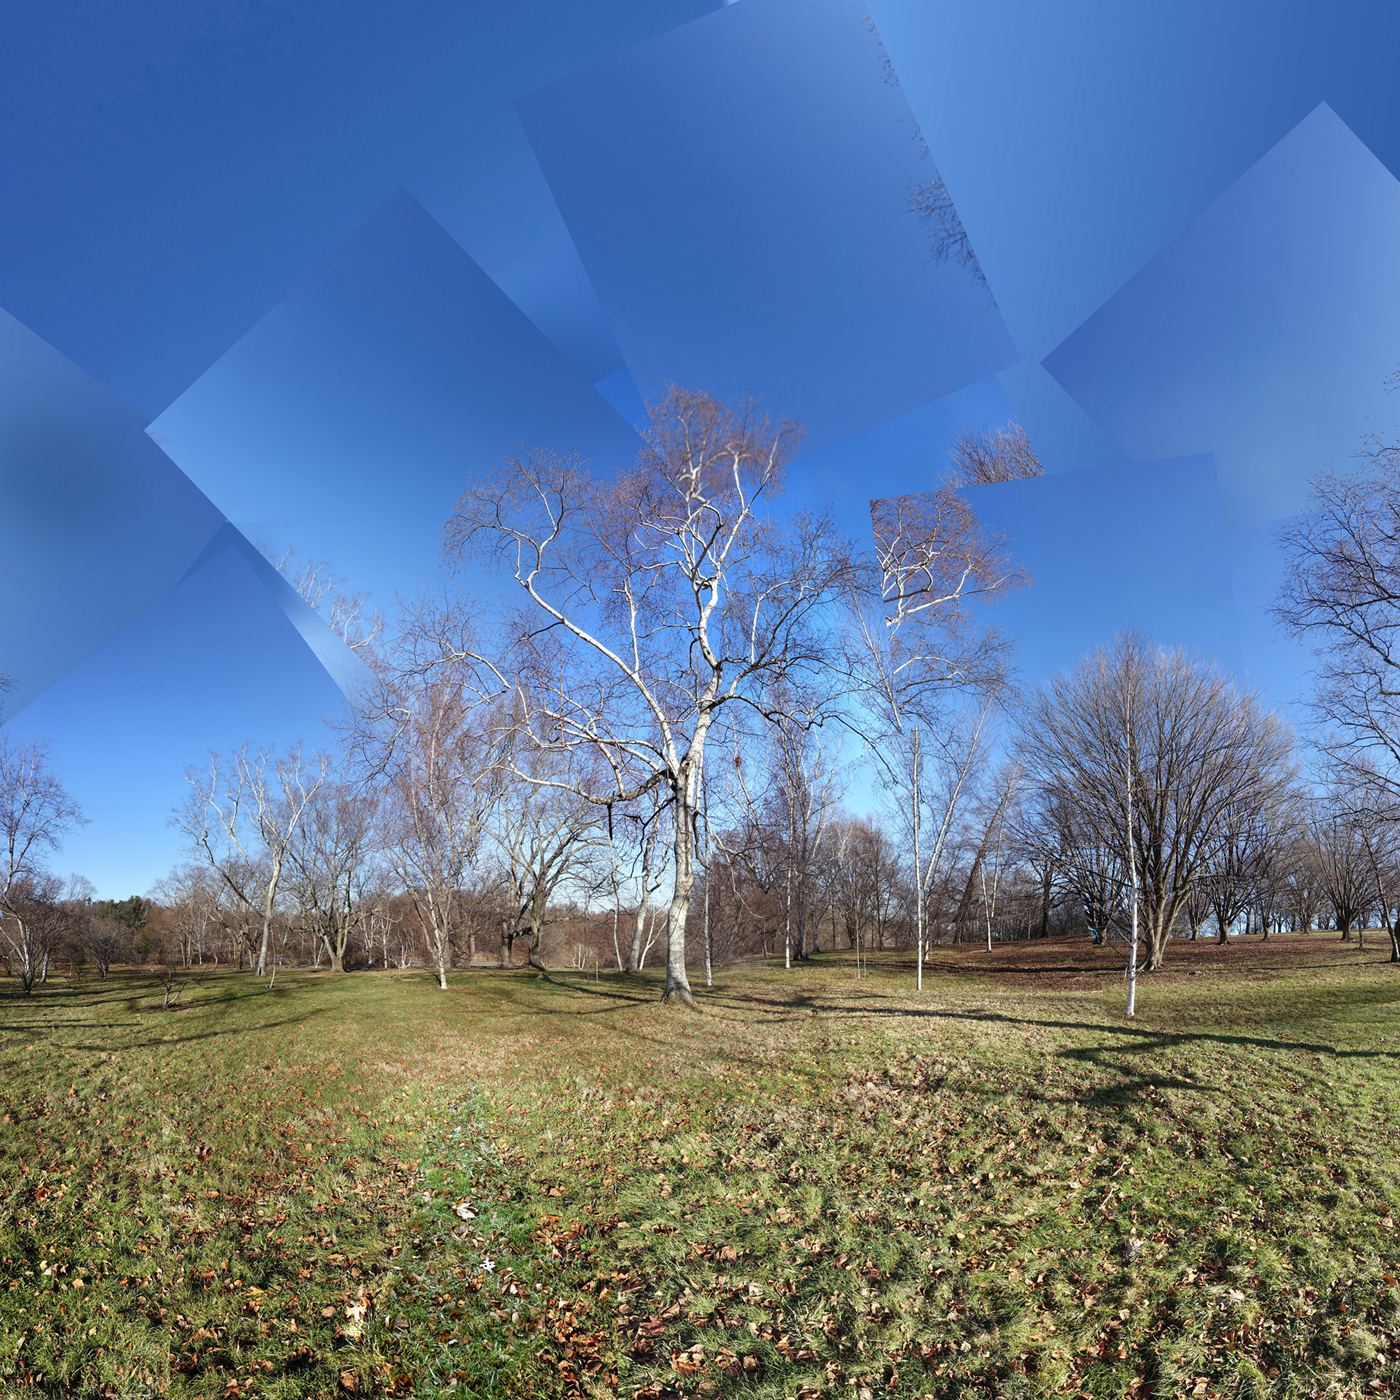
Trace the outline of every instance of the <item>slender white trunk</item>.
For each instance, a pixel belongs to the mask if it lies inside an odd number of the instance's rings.
[[[1131,896],[1131,938],[1126,1015],[1129,1019],[1135,1017],[1135,1009],[1139,936],[1139,884],[1135,845],[1133,790],[1134,762],[1131,719],[1131,707],[1129,705],[1127,797],[1127,831],[1130,862]]]
[[[708,788],[702,758],[700,776],[703,817],[705,828],[705,883],[703,929],[706,987],[713,987],[712,967],[713,953],[710,920],[710,892],[712,868],[712,843],[708,813]]]
[[[263,928],[255,970],[255,974],[260,977],[266,974],[272,915],[277,889],[280,882],[281,859],[280,855],[274,855],[272,869],[264,905],[263,918]]]
[[[667,970],[662,1002],[694,1005],[694,1000],[686,969],[685,931],[690,897],[694,880],[694,842],[697,816],[696,769],[689,763],[682,765],[681,777],[676,787],[674,854],[675,868],[673,894],[667,919]],[[696,740],[692,740],[692,751],[703,744],[703,731],[697,731]]]
[[[792,895],[792,877],[791,844],[789,844],[789,857],[786,864],[785,901],[785,968],[790,970],[791,966],[792,938],[791,917]]]
[[[913,841],[916,891],[916,990],[922,990],[922,977],[924,950],[924,927],[925,917],[923,872],[920,845],[921,808],[920,730],[916,724],[913,731],[912,792]]]

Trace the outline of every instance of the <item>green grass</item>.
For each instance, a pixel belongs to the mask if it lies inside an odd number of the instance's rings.
[[[726,968],[693,1013],[659,1007],[651,978],[463,974],[444,995],[423,975],[290,976],[270,994],[244,976],[209,978],[185,1010],[163,1014],[149,978],[55,988],[0,1003],[1,1106],[0,1375],[40,1393],[120,1396],[367,1393],[679,1396],[1326,1396],[1400,1394],[1400,1177],[1394,1151],[1400,1116],[1400,970],[1322,934],[1239,946],[1173,946],[1166,972],[1142,980],[1138,1020],[1123,1021],[1121,967],[1114,951],[1061,943],[939,953],[918,996],[908,961],[875,962],[866,980],[830,954],[806,968]]]

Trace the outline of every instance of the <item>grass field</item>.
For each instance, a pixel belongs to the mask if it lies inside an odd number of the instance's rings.
[[[873,962],[867,979],[830,954],[803,968],[725,968],[693,1013],[659,1007],[651,977],[464,973],[442,994],[427,974],[280,974],[272,992],[245,975],[209,976],[169,1013],[149,976],[52,985],[27,998],[0,983],[0,1386],[5,1393],[98,1396],[521,1395],[730,1396],[1349,1396],[1400,1395],[1400,1168],[1400,968],[1319,934],[1230,947],[1172,945],[1167,971],[1143,980],[1137,1022],[1122,1020],[1121,960],[1115,951],[1059,942],[939,953],[917,997],[909,964]]]

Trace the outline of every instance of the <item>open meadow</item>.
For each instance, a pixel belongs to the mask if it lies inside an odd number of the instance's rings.
[[[455,974],[444,994],[429,973],[279,974],[272,990],[244,973],[205,976],[169,1012],[151,975],[50,982],[26,998],[7,982],[0,1007],[0,1390],[15,1395],[280,1397],[328,1395],[751,1396],[1360,1396],[1400,1394],[1400,1169],[1400,969],[1327,933],[1231,945],[1173,943],[1165,971],[1142,979],[1138,1020],[1123,1020],[1122,955],[1075,941],[936,951],[920,996],[909,957],[874,960],[861,980],[847,957],[825,954],[790,972],[767,964],[722,968],[694,1012],[659,1006],[657,979],[526,971]]]

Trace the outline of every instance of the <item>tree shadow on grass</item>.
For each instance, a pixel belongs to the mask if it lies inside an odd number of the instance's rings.
[[[271,1020],[258,1019],[244,1024],[228,1024],[219,1014],[269,995],[266,984],[200,990],[213,993],[163,1007],[154,998],[163,997],[163,986],[157,978],[145,976],[138,985],[128,974],[117,987],[105,982],[83,994],[73,989],[82,1000],[64,999],[62,1011],[102,1016],[99,1025],[76,1017],[30,1016],[18,1021],[4,1013],[16,1007],[26,1011],[44,1005],[17,991],[0,992],[0,1031],[31,1044],[64,1033],[81,1036],[65,1048],[92,1053],[108,1053],[114,1048],[110,1042],[92,1042],[93,1035],[136,1028],[149,1034],[120,1042],[119,1050],[181,1045],[305,1023],[334,1009],[321,1003]],[[153,1035],[165,1015],[192,1010],[221,1017],[218,1024],[179,1035]],[[273,990],[267,1007],[285,1008],[287,998],[304,1000],[308,990],[294,981]]]

